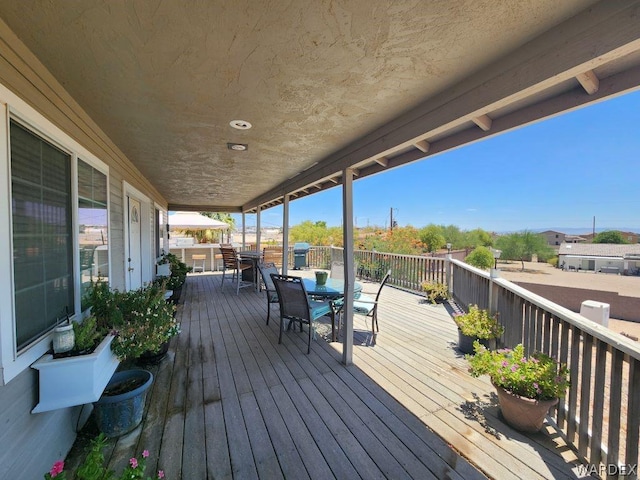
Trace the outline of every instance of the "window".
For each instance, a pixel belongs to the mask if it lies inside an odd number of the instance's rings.
[[[71,174],[71,156],[26,129],[12,120],[10,126],[11,158],[11,202],[13,234],[13,253],[16,347],[19,351],[51,328],[65,311],[74,314],[73,244]]]
[[[80,293],[82,301],[82,311],[89,307],[85,302],[85,296],[92,282],[99,280],[108,282],[109,272],[108,227],[107,192],[107,176],[79,158],[78,163],[78,238],[80,265]]]

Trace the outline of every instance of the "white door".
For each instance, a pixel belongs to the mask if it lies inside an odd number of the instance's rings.
[[[130,290],[139,289],[142,285],[142,273],[141,250],[141,206],[140,201],[130,197],[128,197],[128,256],[127,260],[128,278],[128,285]]]

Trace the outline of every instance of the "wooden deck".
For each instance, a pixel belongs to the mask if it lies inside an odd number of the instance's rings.
[[[362,317],[356,315],[354,365],[346,367],[341,364],[341,344],[315,340],[310,355],[306,355],[306,334],[287,332],[282,344],[278,345],[278,308],[267,327],[265,295],[243,288],[238,297],[229,283],[222,292],[219,273],[189,275],[178,310],[183,332],[173,340],[169,357],[152,370],[157,377],[147,399],[148,409],[142,427],[114,442],[109,452],[110,464],[118,473],[131,457],[149,449],[148,472],[163,468],[167,479],[270,478],[364,479],[385,478],[444,479],[505,478],[580,478],[576,457],[550,425],[543,434],[523,435],[500,422],[496,399],[488,379],[473,379],[466,373],[467,363],[456,349],[457,331],[445,307],[427,305],[419,296],[385,286],[379,312],[380,331],[374,346]],[[378,285],[364,282],[364,292],[375,292]]]

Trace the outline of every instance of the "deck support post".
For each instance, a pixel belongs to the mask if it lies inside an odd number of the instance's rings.
[[[288,239],[289,231],[289,207],[290,195],[285,193],[283,200],[283,245],[282,274],[286,276],[288,271],[289,249],[289,243]]]
[[[353,357],[353,320],[354,269],[353,210],[353,169],[347,168],[343,170],[342,180],[343,198],[343,222],[344,268],[345,266],[344,277],[345,283],[343,315],[343,356],[342,360],[345,365],[352,365]]]

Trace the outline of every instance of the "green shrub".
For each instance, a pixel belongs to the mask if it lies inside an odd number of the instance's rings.
[[[504,327],[498,323],[497,314],[493,316],[486,310],[480,309],[475,305],[470,305],[468,313],[458,315],[454,316],[454,321],[463,334],[472,337],[483,339],[491,339],[500,337],[504,332]]]
[[[450,298],[447,284],[436,282],[429,282],[427,281],[422,283],[422,289],[424,290],[429,301],[433,304],[444,301]]]
[[[465,262],[475,267],[482,269],[489,269],[495,266],[495,260],[489,248],[482,246],[476,248],[465,258]]]
[[[558,260],[559,262],[558,256],[554,256],[550,258],[547,261],[551,266],[556,267],[558,266]]]

